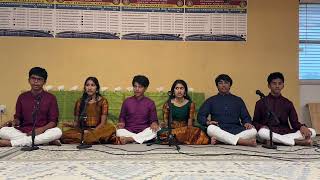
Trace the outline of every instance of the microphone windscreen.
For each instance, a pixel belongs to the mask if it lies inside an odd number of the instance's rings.
[[[258,95],[262,93],[261,92],[260,90],[256,90],[256,94]]]
[[[260,96],[262,98],[266,97],[265,96],[260,90],[256,90],[256,94]]]

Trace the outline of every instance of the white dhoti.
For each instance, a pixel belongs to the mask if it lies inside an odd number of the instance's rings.
[[[294,133],[284,134],[286,135],[281,135],[277,133],[272,133],[273,142],[280,143],[285,145],[289,145],[291,146],[295,145],[295,140],[303,140],[304,138],[299,130]],[[270,130],[266,128],[261,128],[258,132],[258,140],[262,141],[265,140],[270,140]],[[312,133],[311,138],[314,138],[316,135],[316,133],[314,129],[310,128],[309,129],[311,132]]]
[[[126,129],[117,129],[116,134],[116,136],[121,137],[129,137],[133,138],[136,142],[141,144],[146,141],[148,141],[156,137],[157,135],[157,133],[152,131],[153,130],[149,127],[143,130],[143,131],[139,133],[135,133],[131,132]]]
[[[22,132],[19,130],[13,127],[4,127],[0,129],[0,138],[3,139],[10,140],[11,144],[13,147],[22,146],[31,146],[32,142],[32,138],[31,136],[27,136],[27,134]],[[35,137],[35,143],[36,145],[45,144],[58,139],[61,137],[62,133],[61,129],[60,129],[57,127],[49,129],[48,129],[43,133],[36,136]]]
[[[223,130],[219,127],[214,125],[209,125],[207,129],[207,133],[210,137],[214,137],[215,138],[219,141],[224,143],[227,144],[237,145],[239,138],[246,139],[251,139],[256,138],[257,132],[255,128],[245,130],[235,135]]]

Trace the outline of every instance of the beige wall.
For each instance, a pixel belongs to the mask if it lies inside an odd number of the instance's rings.
[[[312,124],[311,117],[310,119],[310,114],[309,110],[307,106],[308,103],[320,103],[320,82],[316,81],[305,81],[300,83],[300,102],[301,116],[308,127],[313,127]]]
[[[11,118],[13,113],[16,99],[21,90],[29,88],[27,81],[27,72],[33,66],[41,66],[47,69],[49,73],[48,84],[56,86],[65,84],[66,88],[76,85],[81,85],[86,77],[92,75],[97,76],[103,86],[113,88],[118,86],[125,87],[130,86],[132,75],[137,74],[145,74],[151,79],[150,91],[154,91],[158,86],[163,86],[168,89],[174,79],[181,78],[185,80],[197,91],[205,92],[208,97],[216,93],[213,78],[221,73],[230,74],[234,81],[233,92],[244,99],[252,115],[255,103],[258,98],[255,94],[257,87],[267,94],[266,77],[271,71],[282,71],[286,77],[286,86],[284,94],[294,101],[295,105],[299,108],[298,67],[298,1],[288,0],[270,0],[266,1],[258,0],[250,0],[248,4],[248,42],[175,42],[153,41],[125,41],[103,40],[67,39],[28,38],[0,38],[0,76],[1,85],[0,92],[0,104],[7,104],[8,110],[3,119]]]

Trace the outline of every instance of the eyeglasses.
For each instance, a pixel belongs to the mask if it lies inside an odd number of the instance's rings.
[[[29,78],[31,81],[35,81],[33,82],[37,81],[41,82],[44,81],[44,78],[40,77],[36,77],[32,76]]]

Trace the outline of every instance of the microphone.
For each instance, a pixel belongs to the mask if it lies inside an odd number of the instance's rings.
[[[39,95],[35,97],[36,101],[40,101],[42,97],[40,96],[42,95]]]
[[[39,95],[35,97],[35,103],[34,108],[32,114],[33,115],[35,115],[37,112],[38,110],[39,112],[41,99],[42,97]]]
[[[90,100],[92,100],[92,96],[88,96],[88,95],[86,92],[83,96],[83,103],[82,101],[81,103],[81,107],[83,105],[83,107],[79,116],[80,130],[81,130],[80,143],[77,147],[79,149],[84,149],[92,147],[93,146],[89,144],[85,144],[84,137],[84,131],[86,127],[85,128],[85,123],[87,119],[87,106]]]
[[[36,134],[35,131],[36,125],[36,121],[37,115],[40,109],[40,102],[42,97],[40,96],[42,95],[39,95],[35,97],[35,102],[36,100],[33,111],[32,112],[32,125],[33,123],[32,128],[31,139],[32,141],[31,146],[26,146],[20,149],[23,151],[31,151],[39,149],[39,147],[37,146],[35,146],[35,138]]]
[[[90,100],[91,101],[92,100],[92,96],[85,95],[87,96],[83,97],[84,101],[84,105],[81,112],[80,113],[80,117],[84,117],[82,118],[86,119],[86,114],[87,106]]]
[[[265,95],[259,90],[256,90],[256,94],[259,95],[261,100],[264,104],[267,117],[265,118],[268,120],[266,125],[269,129],[269,131],[270,143],[266,144],[265,143],[262,147],[270,149],[277,149],[277,145],[276,147],[273,143],[273,133],[272,126],[279,124],[280,122],[276,114],[272,111],[268,105],[267,99]]]
[[[87,103],[92,100],[92,96],[88,96],[85,101]]]
[[[265,96],[260,90],[256,90],[256,94],[260,96],[260,98],[264,98]]]

